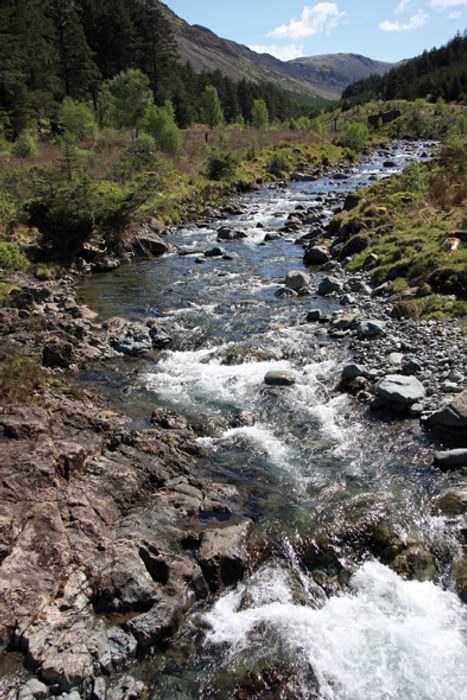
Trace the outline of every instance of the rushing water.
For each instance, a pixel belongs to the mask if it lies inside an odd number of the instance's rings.
[[[82,297],[104,316],[119,315],[135,319],[157,316],[176,340],[176,349],[164,352],[157,362],[138,360],[96,370],[87,380],[101,383],[135,420],[145,420],[154,404],[166,405],[186,415],[199,429],[212,455],[199,466],[205,474],[239,485],[247,494],[247,513],[257,521],[256,532],[264,563],[234,590],[227,591],[211,608],[195,612],[181,631],[176,649],[142,666],[139,672],[151,683],[154,698],[232,698],[234,689],[248,671],[280,666],[289,695],[263,696],[357,700],[375,699],[454,700],[467,697],[467,620],[458,596],[448,590],[451,581],[436,560],[435,582],[405,580],[361,550],[340,549],[333,564],[303,565],[303,547],[316,536],[342,532],[364,520],[383,516],[403,540],[421,542],[442,559],[456,545],[451,535],[454,525],[432,515],[433,497],[456,479],[431,468],[431,448],[416,422],[375,423],[345,395],[332,392],[348,354],[344,344],[334,342],[303,321],[310,307],[333,311],[337,302],[316,298],[284,299],[274,295],[288,270],[302,268],[302,248],[294,244],[294,236],[262,244],[266,232],[278,230],[297,207],[314,207],[323,224],[348,192],[366,185],[373,179],[390,175],[423,156],[427,144],[394,144],[389,154],[394,167],[383,166],[389,155],[384,152],[352,170],[346,180],[323,178],[278,189],[268,189],[242,199],[242,214],[223,222],[245,230],[247,238],[221,244],[236,255],[232,261],[209,258],[199,265],[195,254],[216,242],[216,227],[187,226],[170,236],[171,242],[194,255],[171,255],[119,269],[116,273],[86,279]],[[298,381],[292,388],[265,387],[264,375],[271,370],[293,371]],[[341,573],[347,572],[347,586],[336,585]]]

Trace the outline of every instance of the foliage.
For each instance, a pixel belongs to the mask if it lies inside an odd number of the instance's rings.
[[[268,173],[276,177],[280,178],[284,177],[289,173],[291,169],[291,165],[289,160],[286,155],[276,152],[271,155],[267,165],[267,169]]]
[[[351,122],[345,129],[339,140],[340,145],[357,153],[361,152],[368,142],[369,136],[369,132],[368,128],[365,124],[357,122]]]
[[[255,100],[253,104],[252,111],[252,125],[257,128],[267,128],[269,121],[269,115],[266,103],[265,103],[264,99],[260,98]]]
[[[136,133],[143,127],[145,116],[147,110],[153,102],[152,94],[150,88],[148,77],[138,69],[128,69],[127,71],[120,73],[111,80],[108,85],[109,91],[113,99],[112,112],[115,125],[119,128],[127,128],[132,130]]]
[[[145,131],[152,135],[162,151],[173,154],[179,151],[181,146],[181,134],[175,120],[174,107],[168,99],[161,108],[153,104],[147,108],[144,119],[144,125]]]
[[[13,155],[19,158],[27,158],[32,156],[37,155],[38,151],[37,145],[30,131],[24,129],[21,133],[16,140],[12,148]]]
[[[467,96],[467,36],[457,36],[442,48],[424,52],[421,56],[414,58],[395,68],[382,76],[373,75],[368,78],[356,82],[349,86],[343,91],[342,98],[343,102],[346,107],[356,104],[363,104],[371,99],[381,99],[386,100],[399,99],[412,100],[429,97],[432,101],[436,101],[439,97],[449,101],[457,100],[466,102]]]
[[[209,179],[217,181],[226,180],[234,176],[237,163],[237,160],[230,151],[222,154],[211,153],[208,158],[207,162],[206,175]]]
[[[224,116],[216,87],[212,85],[207,85],[202,95],[201,102],[201,118],[204,124],[205,123],[211,128],[218,126],[224,122]]]
[[[7,271],[25,270],[29,267],[29,262],[17,244],[5,241],[0,241],[0,270]]]
[[[77,101],[69,97],[65,97],[58,112],[58,120],[65,129],[64,138],[70,143],[76,143],[86,138],[94,138],[97,133],[97,126],[95,117],[93,112],[86,104]]]

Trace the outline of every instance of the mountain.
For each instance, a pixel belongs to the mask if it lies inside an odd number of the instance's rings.
[[[159,3],[171,25],[182,62],[189,62],[196,72],[219,70],[224,74],[235,80],[263,81],[276,83],[279,87],[299,95],[335,100],[339,98],[343,89],[354,81],[362,79],[374,73],[382,74],[390,69],[393,64],[376,61],[359,55],[347,54],[323,55],[284,62],[268,54],[258,54],[245,46],[220,37],[210,30],[199,25],[191,25],[179,17],[164,4]]]

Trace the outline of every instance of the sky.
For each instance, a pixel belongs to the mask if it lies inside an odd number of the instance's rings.
[[[424,50],[445,45],[458,31],[462,34],[467,26],[467,0],[360,0],[345,0],[309,2],[302,0],[163,0],[175,13],[190,23],[205,26],[222,37],[244,44],[257,51],[270,53],[283,60],[329,53],[349,52],[363,55],[376,60],[394,62],[420,54]]]

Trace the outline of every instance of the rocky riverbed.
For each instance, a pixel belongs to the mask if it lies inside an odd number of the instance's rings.
[[[79,392],[68,393],[62,388],[41,390],[32,405],[6,406],[1,410],[2,480],[0,630],[3,649],[1,692],[7,698],[142,698],[149,684],[151,697],[164,697],[165,691],[148,682],[138,663],[175,636],[191,610],[206,610],[222,591],[247,578],[237,590],[246,612],[254,599],[261,610],[268,598],[258,592],[257,560],[264,580],[283,580],[266,557],[280,540],[266,538],[260,518],[278,496],[266,482],[276,483],[269,464],[289,464],[302,443],[303,455],[294,458],[300,466],[307,452],[335,471],[335,486],[309,475],[289,492],[291,475],[282,482],[283,499],[302,504],[304,489],[318,514],[321,497],[325,518],[304,526],[289,558],[295,576],[313,576],[306,592],[292,594],[303,605],[316,605],[347,585],[358,563],[370,554],[405,578],[432,579],[452,587],[466,601],[466,565],[459,548],[466,530],[461,521],[467,501],[461,478],[467,447],[466,345],[460,321],[417,321],[397,317],[397,300],[384,287],[372,289],[367,273],[348,274],[326,226],[342,203],[353,169],[323,174],[329,182],[328,192],[299,191],[308,176],[296,177],[295,196],[279,209],[273,196],[265,202],[267,217],[257,211],[262,201],[243,198],[209,211],[188,236],[183,230],[151,253],[167,253],[164,264],[145,262],[129,275],[114,304],[123,314],[115,317],[93,296],[95,289],[107,296],[117,273],[102,276],[78,297],[75,278],[40,283],[23,275],[11,279],[19,288],[0,311],[0,331],[10,346],[37,357],[52,376],[74,381],[93,366],[93,378],[113,367],[136,378],[130,382],[145,389],[144,420],[115,410],[127,404],[110,392],[110,401],[89,392],[89,378]],[[424,469],[430,470],[430,509],[444,521],[449,542],[404,534],[396,518],[387,516],[388,505],[375,507],[367,494],[335,508],[332,493],[342,481],[343,463],[338,451],[353,441],[333,409],[344,401],[342,412],[385,427],[401,445],[415,459],[421,443]],[[229,681],[232,697],[281,697],[304,678],[288,660],[281,666],[276,655],[273,665]],[[154,265],[170,294],[135,300],[135,290],[144,289]],[[259,477],[251,477],[252,438],[261,442]],[[193,299],[209,279],[209,299],[188,306],[184,293]],[[262,266],[260,285],[246,264],[256,254]],[[248,308],[263,314],[247,336]],[[215,631],[226,606],[209,618],[202,624]],[[396,148],[380,155],[383,170],[399,155]],[[234,461],[215,465],[223,443]],[[246,294],[234,287],[241,275],[250,277]],[[262,505],[252,506],[252,493],[263,487]],[[348,472],[346,490],[352,492],[359,477]],[[404,425],[417,437],[406,447]],[[313,414],[306,405],[317,396],[319,402]],[[305,420],[313,426],[312,435],[304,431]],[[230,303],[221,295],[233,289]],[[206,309],[206,329],[199,321]],[[369,169],[366,182],[377,176]],[[269,624],[262,612],[257,621]]]

